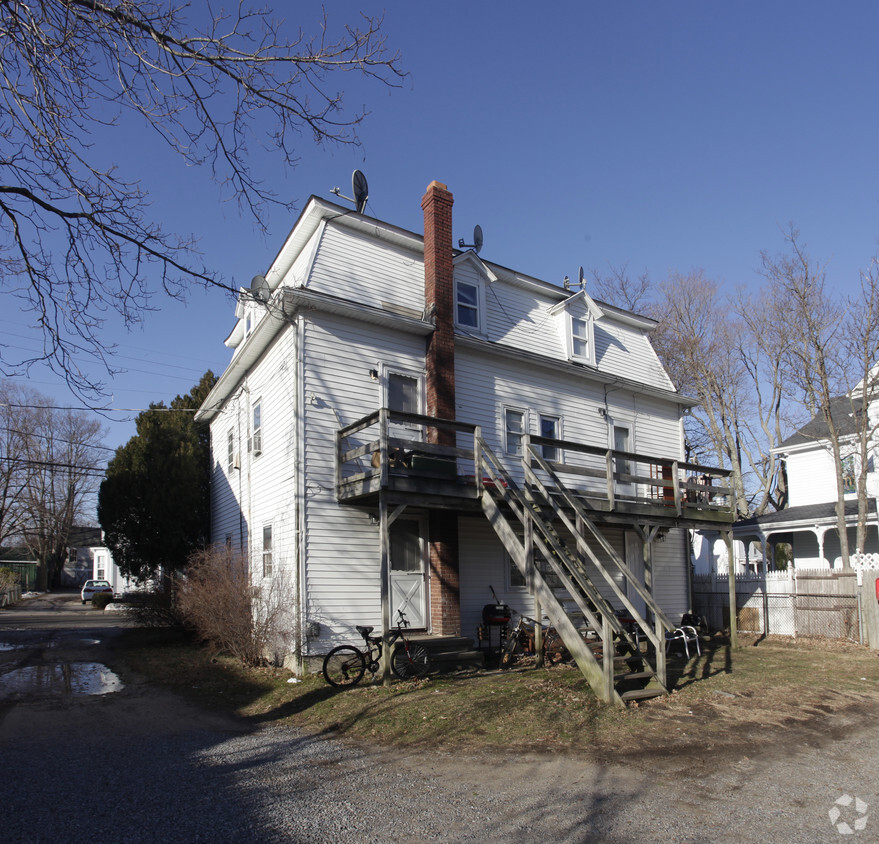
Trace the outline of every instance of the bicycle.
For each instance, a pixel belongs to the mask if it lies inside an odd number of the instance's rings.
[[[517,650],[523,653],[534,653],[534,631],[538,622],[533,618],[517,613],[519,619],[513,630],[508,633],[507,638],[501,653],[500,664],[502,668],[510,667],[515,661]],[[556,629],[552,627],[543,627],[543,644],[542,648],[545,663],[554,664],[562,661],[567,658],[567,651]]]
[[[358,685],[368,668],[373,676],[379,670],[383,651],[383,640],[381,636],[371,636],[374,627],[357,625],[356,629],[363,639],[366,646],[362,649],[352,645],[342,645],[331,650],[324,659],[322,671],[327,682],[334,687],[348,687]],[[399,640],[399,644],[391,656],[391,668],[395,675],[401,679],[425,677],[430,668],[429,652],[423,646],[409,641],[404,632],[410,624],[403,610],[398,610],[397,624],[389,632],[389,647]]]

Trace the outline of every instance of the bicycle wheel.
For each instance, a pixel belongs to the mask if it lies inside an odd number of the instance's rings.
[[[519,627],[517,626],[508,636],[505,644],[501,653],[500,662],[500,667],[505,668],[511,666],[515,660],[515,653],[519,645]]]
[[[430,665],[429,652],[422,645],[403,643],[396,649],[392,657],[391,666],[393,671],[399,678],[404,679],[415,677],[424,677],[428,672]]]
[[[364,674],[366,666],[366,661],[361,651],[352,646],[339,646],[330,651],[326,656],[323,663],[323,673],[325,678],[330,685],[337,687],[353,686],[360,682]]]

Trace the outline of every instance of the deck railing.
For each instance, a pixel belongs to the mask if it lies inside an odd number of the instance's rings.
[[[476,497],[486,479],[495,482],[491,470],[483,464],[478,443],[482,437],[481,426],[382,408],[336,432],[336,494],[342,500],[390,487],[396,478],[421,479],[435,492],[439,482],[448,490],[453,483],[462,497]],[[701,513],[720,521],[732,516],[728,470],[665,458],[537,436],[523,437],[523,454],[528,456],[531,471],[542,472],[536,456],[540,456],[574,494],[585,498],[603,510],[624,511],[634,506],[647,506],[679,517]],[[502,455],[506,468],[517,482],[525,480],[522,456]]]

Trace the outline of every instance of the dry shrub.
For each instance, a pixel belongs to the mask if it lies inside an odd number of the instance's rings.
[[[283,570],[256,585],[251,577],[247,558],[222,546],[195,553],[190,559],[186,578],[179,591],[178,609],[185,622],[194,629],[197,635],[211,647],[234,656],[247,665],[257,665],[282,660],[291,640],[292,599]]]

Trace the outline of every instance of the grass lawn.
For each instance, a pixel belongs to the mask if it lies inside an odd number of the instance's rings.
[[[669,661],[673,694],[623,709],[600,704],[576,668],[562,665],[540,670],[521,664],[509,671],[482,671],[432,676],[422,681],[393,681],[390,686],[370,685],[367,676],[359,687],[339,691],[327,685],[321,675],[312,675],[290,684],[291,673],[281,669],[250,669],[185,639],[161,644],[132,630],[124,652],[128,667],[204,706],[230,712],[255,724],[287,724],[315,733],[331,733],[355,740],[417,748],[425,746],[474,751],[501,747],[522,750],[563,750],[598,755],[717,748],[738,743],[770,726],[813,731],[831,714],[879,706],[879,658],[875,652],[856,645],[818,640],[742,640],[742,646],[732,652],[724,640],[714,639],[699,658]]]

